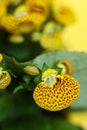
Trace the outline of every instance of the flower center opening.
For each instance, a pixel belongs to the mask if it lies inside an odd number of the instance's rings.
[[[44,83],[44,85],[47,87],[51,87],[52,89],[55,83],[56,83],[56,79],[57,71],[53,69],[47,69],[46,71],[42,73],[42,79]]]

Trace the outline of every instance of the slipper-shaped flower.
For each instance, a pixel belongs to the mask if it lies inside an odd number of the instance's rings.
[[[2,27],[6,29],[8,31],[15,34],[25,34],[30,32],[40,27],[41,24],[45,21],[45,17],[42,15],[38,13],[30,13],[30,14],[17,18],[15,16],[9,15],[6,16],[1,19],[1,23]]]
[[[49,9],[50,3],[49,5],[49,0],[32,0],[34,1],[30,0],[25,0],[25,4],[30,8],[30,12],[35,12],[40,13],[46,16],[49,14]]]
[[[44,81],[38,84],[34,90],[33,95],[33,97],[37,105],[42,108],[50,111],[58,111],[66,108],[70,106],[77,98],[79,94],[80,88],[78,83],[75,79],[70,76],[65,74],[57,75],[56,71],[52,69],[50,69],[46,70],[43,74],[42,72],[42,78]],[[43,76],[44,75],[46,76]]]
[[[6,89],[6,87],[10,84],[11,80],[11,77],[9,73],[7,72],[9,71],[4,71],[3,72],[2,67],[0,67],[0,89]]]
[[[56,21],[57,22],[65,26],[70,24],[74,22],[75,22],[75,17],[74,12],[70,9],[72,8],[70,8],[65,5],[63,5],[59,3],[59,4],[54,1],[51,2],[53,2],[51,6],[52,6],[52,8],[53,16]]]

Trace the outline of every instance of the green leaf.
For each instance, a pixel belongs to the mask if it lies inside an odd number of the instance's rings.
[[[35,58],[32,62],[32,64],[36,65],[37,67],[41,69],[43,68],[43,64],[46,63],[48,67],[49,66],[51,68],[55,68],[55,63],[56,65],[57,61],[68,60],[70,60],[72,64],[74,67],[74,72],[72,76],[79,82],[80,86],[80,93],[79,97],[71,106],[71,108],[75,109],[79,108],[80,109],[87,109],[87,103],[84,102],[87,100],[87,53],[81,52],[76,52],[60,51],[53,51],[55,52],[51,52],[43,54]]]
[[[23,81],[27,84],[29,84],[30,80],[30,76],[28,75],[24,75],[23,77]]]
[[[41,75],[39,75],[35,77],[33,81],[38,84],[39,83],[41,82]]]
[[[23,117],[23,118],[22,120],[18,120],[18,122],[15,122],[15,125],[11,123],[7,123],[7,124],[2,126],[3,130],[29,130],[27,129],[34,130],[80,130],[80,128],[78,128],[78,127],[71,124],[67,121],[63,119],[59,118],[57,118],[53,119],[46,116],[45,117],[40,115],[32,115],[34,116],[27,117]]]
[[[57,68],[55,70],[59,73],[57,74],[61,74],[62,68]]]
[[[42,71],[44,71],[49,68],[47,64],[45,63],[43,63]]]

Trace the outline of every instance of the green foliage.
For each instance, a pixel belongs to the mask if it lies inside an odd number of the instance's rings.
[[[82,52],[75,52],[59,51],[56,51],[52,52],[46,53],[36,57],[36,58],[30,61],[22,63],[17,62],[14,58],[7,57],[5,54],[4,57],[3,61],[6,66],[6,68],[13,70],[11,71],[21,80],[18,82],[22,82],[23,87],[27,88],[29,90],[33,90],[37,83],[39,83],[41,81],[40,76],[34,77],[30,76],[29,78],[27,75],[26,76],[23,71],[24,66],[30,65],[34,65],[37,66],[42,72],[45,68],[46,70],[48,66],[50,68],[54,68],[58,69],[57,68],[56,66],[57,62],[64,60],[70,60],[74,67],[74,72],[72,76],[75,78],[76,78],[80,85],[80,95],[77,101],[71,106],[73,109],[77,109],[77,108],[81,109],[85,109],[87,108],[87,104],[83,102],[87,99],[86,93],[87,93],[86,85],[87,83],[86,74],[87,76],[87,62],[86,57],[87,59],[87,54]],[[24,76],[25,75],[25,80],[24,78],[23,80]]]
[[[4,93],[4,94],[3,96],[0,92],[0,122],[1,122],[9,118],[9,116],[10,118],[13,112],[14,106],[14,104],[12,102],[11,96],[8,96],[8,95]]]
[[[4,125],[2,130],[28,130],[26,129],[35,130],[55,130],[53,129],[58,130],[81,130],[79,128],[74,126],[66,121],[62,119],[58,119],[60,118],[53,120],[52,120],[46,117],[45,119],[42,115],[42,118],[38,117],[40,118],[36,117],[31,117],[31,119],[28,118],[26,121],[26,119],[24,120],[20,123],[18,123],[15,125],[6,124],[5,127]],[[33,119],[33,118],[37,118],[37,121]]]
[[[78,127],[76,127],[64,120],[59,118],[60,119],[55,119],[52,121],[53,125],[53,128],[55,128],[55,130],[58,130],[58,126],[59,128],[59,130],[80,130]],[[52,130],[53,130],[53,129],[52,128]]]

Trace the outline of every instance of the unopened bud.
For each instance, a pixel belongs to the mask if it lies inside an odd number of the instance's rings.
[[[14,44],[19,44],[23,43],[24,39],[25,38],[21,35],[17,35],[15,34],[16,35],[12,35],[9,37],[9,41],[13,43]]]
[[[26,66],[25,68],[24,66],[24,71],[26,74],[33,75],[38,75],[39,73],[39,69],[37,67],[33,66]]]

